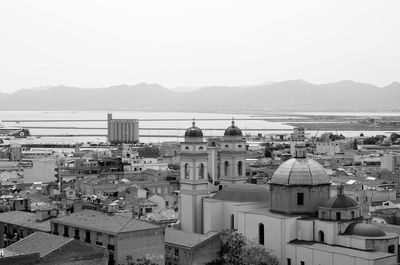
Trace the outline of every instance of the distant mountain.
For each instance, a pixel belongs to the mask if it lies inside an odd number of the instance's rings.
[[[290,80],[282,82],[267,82],[259,85],[237,86],[212,86],[204,87],[191,91],[175,91],[156,84],[141,83],[136,85],[121,85],[104,88],[85,89],[76,87],[61,86],[30,89],[22,89],[11,94],[0,93],[0,109],[5,110],[137,110],[160,111],[199,111],[203,112],[212,111],[266,111],[270,110],[281,111],[289,110],[296,111],[324,110],[329,111],[379,111],[400,110],[399,100],[400,96],[400,83],[396,82],[384,87],[377,87],[370,84],[347,81],[325,84],[314,84],[301,80]]]
[[[7,96],[8,94],[0,92],[0,99],[1,99]]]

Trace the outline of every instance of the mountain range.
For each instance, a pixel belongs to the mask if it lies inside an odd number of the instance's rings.
[[[121,85],[104,88],[97,88],[89,89],[65,86],[45,87],[38,89],[22,89],[10,94],[0,93],[0,110],[127,110],[160,111],[231,112],[254,111],[254,112],[275,111],[400,111],[400,83],[396,82],[384,87],[378,87],[370,84],[351,81],[343,81],[326,84],[314,84],[301,80],[291,80],[280,82],[267,82],[259,85],[239,86],[214,86],[202,87],[196,90],[181,92],[166,88],[158,84],[141,83],[136,85]]]

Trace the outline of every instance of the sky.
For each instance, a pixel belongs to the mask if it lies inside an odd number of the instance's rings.
[[[335,0],[329,1],[313,0],[263,0],[257,1],[217,0],[181,1],[175,0],[161,1],[83,0],[0,0],[0,92],[11,92],[19,89],[55,85],[65,85],[91,88],[104,87],[121,84],[158,83],[166,87],[183,90],[189,87],[213,85],[240,85],[257,84],[269,81],[279,81],[301,79],[314,83],[324,83],[351,80],[385,86],[394,81],[400,81],[400,0]]]

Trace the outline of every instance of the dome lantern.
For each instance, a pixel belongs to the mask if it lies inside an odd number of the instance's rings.
[[[194,118],[193,117],[192,127],[189,127],[185,132],[185,139],[187,140],[191,139],[192,141],[195,138],[202,141],[203,133],[201,129],[197,127],[196,126]]]
[[[230,136],[237,137],[241,137],[243,136],[242,132],[239,127],[236,126],[234,118],[232,118],[231,126],[226,129],[224,135],[230,137]]]

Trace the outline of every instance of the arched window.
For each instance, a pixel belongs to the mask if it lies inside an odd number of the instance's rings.
[[[336,212],[336,220],[341,220],[341,212]]]
[[[243,165],[242,161],[239,161],[238,164],[238,175],[241,176],[243,172],[242,173],[243,169]]]
[[[395,246],[393,245],[389,245],[388,248],[388,252],[391,253],[395,253]]]
[[[200,164],[199,173],[199,179],[203,179],[204,177],[204,164],[202,163]]]
[[[264,224],[260,223],[259,224],[259,243],[260,245],[264,245]]]
[[[319,231],[319,240],[320,242],[324,242],[324,232],[323,231]]]
[[[241,147],[242,149],[242,145],[238,145],[239,150]]]
[[[224,175],[227,176],[229,175],[229,162],[227,161],[225,161],[224,166]]]
[[[234,230],[234,214],[231,215],[230,226],[231,230]]]
[[[189,177],[189,166],[187,162],[184,167],[184,176],[187,180]]]
[[[355,214],[354,211],[351,211],[351,218],[354,219],[355,218]]]
[[[189,150],[189,147],[187,146],[186,145],[185,150]]]
[[[200,145],[199,150],[203,150],[203,147],[201,146]]]
[[[229,145],[225,145],[225,148],[229,148]]]

